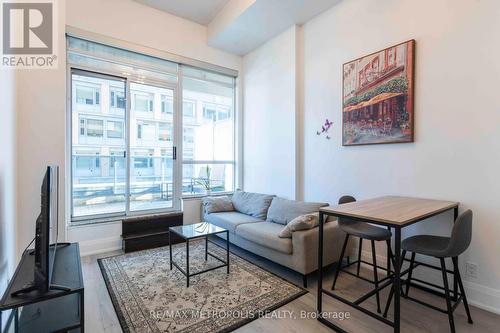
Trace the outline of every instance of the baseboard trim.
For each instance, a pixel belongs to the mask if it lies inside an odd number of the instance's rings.
[[[479,308],[496,314],[500,314],[500,290],[491,288],[474,282],[468,281],[463,281],[469,303]]]
[[[88,256],[93,255],[119,250],[122,248],[122,242],[121,237],[117,236],[111,237],[95,240],[81,241],[79,242],[80,246],[80,250],[81,256]]]
[[[495,289],[470,281],[464,280],[463,275],[461,273],[469,304],[486,311],[491,312],[496,314],[500,314],[500,289]],[[419,277],[425,280],[440,285],[442,284],[441,274],[437,271],[431,270],[426,270],[426,275]],[[365,251],[363,250],[361,255],[362,259],[368,262],[372,262],[372,258],[371,251]],[[385,268],[386,260],[386,256],[384,256],[377,254],[377,264]],[[352,260],[357,260],[357,249],[352,249]]]

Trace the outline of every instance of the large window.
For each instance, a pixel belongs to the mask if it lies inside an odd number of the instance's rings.
[[[234,174],[235,168],[234,145],[234,78],[219,75],[193,68],[184,68],[183,96],[186,100],[183,104],[183,181],[182,192],[186,195],[191,195],[230,191],[234,190]],[[195,110],[196,104],[200,107],[200,113]]]
[[[72,98],[71,109],[71,165],[72,221],[96,221],[113,216],[181,208],[178,200],[181,196],[233,191],[235,186],[234,77],[227,76],[186,66],[181,77],[177,73],[180,65],[163,60],[70,37],[68,41],[68,62],[72,72],[70,85]],[[177,102],[178,96],[182,96],[182,102]]]

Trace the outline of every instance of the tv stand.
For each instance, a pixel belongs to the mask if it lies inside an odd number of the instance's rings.
[[[0,302],[0,333],[2,326],[1,312],[8,310],[13,310],[13,322],[14,332],[64,332],[68,331],[75,332],[84,332],[84,287],[81,267],[79,247],[77,243],[63,244],[61,247],[57,246],[57,254],[53,265],[52,282],[48,291],[41,292],[31,284],[34,273],[34,256],[30,255],[28,250],[23,253],[21,260]],[[56,251],[55,247],[51,246],[49,251]],[[6,327],[6,332],[10,332],[11,327]],[[22,307],[22,311],[18,310]]]
[[[26,294],[35,291],[39,290],[39,286],[38,288],[33,282],[26,285],[22,288],[11,293],[11,296],[16,297],[22,294]],[[49,245],[49,250],[53,251],[53,249],[57,250],[58,248],[63,247],[69,246],[72,244],[68,242],[64,242],[62,243],[54,243]],[[58,290],[69,291],[72,289],[70,288],[53,284],[50,284],[48,289],[51,290]],[[30,256],[34,255],[35,251],[34,249],[31,249],[27,251]]]
[[[39,288],[37,286],[33,285],[29,285],[29,286],[13,292],[11,294],[12,297],[17,297],[22,294],[24,294],[31,293],[31,292],[39,290]],[[49,288],[49,290],[72,291],[71,290],[71,288],[57,285],[51,284]]]

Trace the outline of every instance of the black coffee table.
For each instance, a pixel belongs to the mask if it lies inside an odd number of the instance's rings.
[[[174,266],[182,272],[187,277],[187,287],[189,287],[189,278],[193,276],[217,269],[223,267],[227,267],[227,274],[229,274],[229,234],[228,230],[206,222],[194,224],[178,226],[169,228],[170,269],[172,270]],[[209,255],[223,264],[193,273],[190,273],[189,268],[189,244],[190,240],[197,239],[200,238],[205,238],[205,261],[208,260]],[[171,234],[172,232],[178,235],[186,241],[186,270],[182,269],[177,263],[173,261],[172,254],[172,249]],[[221,233],[226,233],[226,260],[224,261],[208,251],[208,242],[212,243],[220,247],[220,245],[209,239],[209,236],[215,235]]]

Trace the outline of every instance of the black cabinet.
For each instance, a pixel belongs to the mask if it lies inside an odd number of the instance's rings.
[[[10,295],[14,290],[18,290],[32,282],[34,266],[34,256],[27,250],[23,255],[16,271],[0,303],[0,312],[12,310],[12,319],[8,328],[14,328],[14,332],[31,333],[68,332],[84,332],[84,288],[79,247],[77,243],[61,244],[57,247],[52,276],[52,285],[64,286],[67,290],[50,290],[44,294],[36,291],[14,297]],[[2,326],[0,315],[0,331]],[[55,251],[52,246],[49,251]]]

